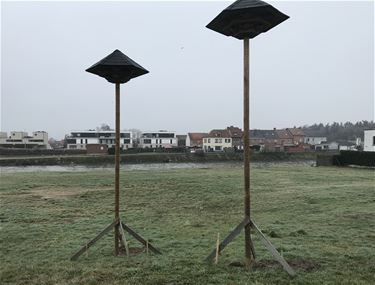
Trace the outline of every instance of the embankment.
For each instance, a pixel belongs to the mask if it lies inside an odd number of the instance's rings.
[[[148,153],[126,154],[121,154],[121,163],[129,164],[148,163],[167,163],[171,162],[176,163],[180,162],[185,163],[223,162],[228,161],[242,161],[243,157],[243,153],[226,153],[202,153],[198,154],[192,153]],[[4,157],[0,158],[0,166],[19,166],[42,165],[106,165],[114,163],[114,155],[59,155],[55,156],[11,157]],[[277,161],[290,161],[313,160],[316,158],[315,153],[295,153],[291,154],[283,153],[255,153],[251,155],[251,161],[264,161],[268,162]]]

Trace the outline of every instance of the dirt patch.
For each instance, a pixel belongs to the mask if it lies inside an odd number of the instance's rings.
[[[41,188],[35,188],[27,192],[24,191],[21,193],[12,194],[12,196],[22,197],[24,198],[31,197],[35,197],[43,199],[66,199],[70,197],[75,196],[83,195],[90,192],[99,191],[107,191],[112,189],[106,188],[93,188],[71,187],[53,187],[49,188],[43,187]]]
[[[129,247],[129,254],[131,255],[135,255],[143,253],[147,254],[146,253],[146,248],[144,247]],[[126,256],[126,252],[125,248],[121,247],[119,248],[120,252],[120,255]]]
[[[300,269],[307,272],[311,272],[319,269],[320,265],[317,263],[311,260],[306,259],[299,257],[298,257],[286,260],[290,266],[294,269]],[[256,260],[252,267],[254,270],[262,268],[281,268],[281,265],[275,260]],[[235,267],[244,267],[244,263],[242,262],[236,261],[231,263],[228,265]]]
[[[310,272],[317,270],[321,267],[320,266],[319,264],[311,260],[306,259],[299,257],[298,257],[286,260],[291,267],[295,269],[302,269],[303,271]],[[281,265],[275,260],[260,260],[255,262],[254,268],[274,268],[281,267]]]

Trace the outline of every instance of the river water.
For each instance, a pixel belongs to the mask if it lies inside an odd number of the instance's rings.
[[[121,170],[130,171],[157,171],[162,170],[185,169],[199,169],[222,168],[231,168],[236,167],[241,168],[244,164],[241,162],[226,162],[222,163],[217,162],[213,163],[163,163],[141,164],[121,164]],[[0,167],[0,173],[36,172],[75,172],[98,171],[114,171],[114,165],[102,166],[97,166],[69,165],[65,166],[55,165],[53,166],[27,166],[5,167]],[[314,166],[316,162],[308,160],[309,161],[269,162],[252,162],[250,167],[254,168],[275,167],[280,166],[284,167],[291,166]]]

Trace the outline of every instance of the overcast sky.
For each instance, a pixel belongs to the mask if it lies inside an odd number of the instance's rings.
[[[1,131],[24,131],[44,130],[57,140],[73,130],[93,129],[104,122],[114,127],[114,85],[84,70],[117,48],[151,72],[147,75],[136,78],[121,86],[121,129],[137,128],[143,131],[168,129],[182,134],[193,131],[206,131],[231,125],[242,126],[242,41],[221,35],[204,27],[231,2],[41,2],[7,2],[1,1]],[[322,122],[374,120],[374,2],[269,2],[290,17],[287,21],[250,41],[251,128],[282,128]]]

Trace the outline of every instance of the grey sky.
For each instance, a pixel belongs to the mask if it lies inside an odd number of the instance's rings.
[[[232,125],[242,126],[242,42],[204,28],[217,14],[232,2],[213,2],[1,2],[1,131],[22,130],[26,131],[47,130],[52,137],[61,138],[72,130],[90,129],[106,122],[114,127],[114,85],[83,70],[118,48],[151,72],[122,85],[121,128],[138,128],[144,131],[166,129],[184,133],[191,131],[207,131]],[[291,18],[250,42],[251,58],[251,128],[280,128],[320,122],[374,120],[374,2],[294,2],[269,2]]]

